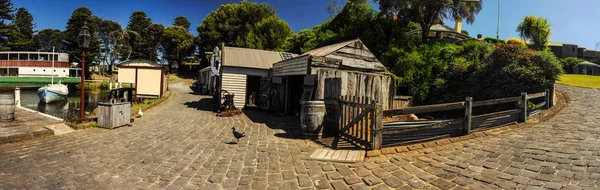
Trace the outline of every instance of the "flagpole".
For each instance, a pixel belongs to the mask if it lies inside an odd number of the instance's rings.
[[[56,58],[55,55],[55,47],[53,46],[52,61],[52,68],[51,73],[52,71],[51,78],[51,84],[53,84],[54,72],[54,59]]]

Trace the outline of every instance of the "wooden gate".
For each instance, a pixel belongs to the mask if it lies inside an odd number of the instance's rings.
[[[267,110],[271,107],[269,107],[271,88],[271,79],[262,77],[260,81],[260,87],[258,100],[257,107]]]
[[[344,96],[340,98],[339,103],[339,135],[344,137],[367,149],[379,149],[381,146],[381,142],[382,120],[383,108],[382,104],[377,104],[375,100],[370,100],[365,97]]]

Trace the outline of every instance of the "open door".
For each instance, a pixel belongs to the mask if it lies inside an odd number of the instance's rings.
[[[271,78],[261,77],[260,82],[260,87],[258,100],[257,107],[258,107],[265,110],[269,110],[270,106],[269,101],[270,103],[271,82]]]

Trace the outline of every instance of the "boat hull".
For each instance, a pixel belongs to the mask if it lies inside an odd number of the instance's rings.
[[[46,89],[47,90],[42,90],[38,91],[39,99],[40,97],[40,102],[46,103],[50,103],[60,101],[66,99],[67,95],[65,95],[51,91]]]

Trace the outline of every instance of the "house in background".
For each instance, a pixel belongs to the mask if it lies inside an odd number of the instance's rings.
[[[234,94],[234,104],[236,108],[241,109],[248,105],[265,109],[269,109],[269,97],[271,81],[270,80],[270,71],[273,63],[292,58],[296,55],[290,53],[233,47],[228,47],[221,44],[221,48],[216,47],[212,53],[210,66],[200,70],[199,79],[202,91],[210,92],[218,102],[222,102],[222,95],[225,91],[230,94]]]
[[[575,57],[587,60],[588,61],[595,61],[598,56],[600,56],[600,51],[592,50],[588,50],[575,44],[570,44],[555,42],[549,42],[548,41],[547,46],[555,55],[557,57],[562,59],[570,57]]]
[[[573,67],[573,72],[574,74],[593,75],[600,75],[600,65],[585,61],[587,62],[582,62]]]
[[[448,42],[454,42],[472,39],[472,37],[467,34],[462,32],[462,21],[461,19],[457,19],[455,23],[455,27],[453,28],[450,27],[445,25],[439,24],[432,25],[428,34],[429,38],[432,39]],[[417,34],[421,33],[421,30],[416,30],[408,32],[408,34]]]

